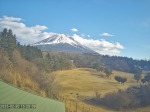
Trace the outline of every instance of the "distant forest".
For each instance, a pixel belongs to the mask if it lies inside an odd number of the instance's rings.
[[[143,70],[149,71],[150,69],[150,60],[141,60],[143,59],[139,60],[135,60],[131,58],[125,57],[115,56],[109,57],[111,56],[102,56],[103,58],[103,63],[107,66],[111,67],[113,69],[122,71],[134,73],[135,72],[134,70],[135,66],[138,66]]]

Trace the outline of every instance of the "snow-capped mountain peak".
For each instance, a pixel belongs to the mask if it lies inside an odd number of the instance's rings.
[[[53,44],[57,44],[62,43],[62,44],[66,43],[74,46],[78,45],[82,45],[76,41],[72,38],[64,34],[53,34],[52,36],[48,38],[34,44],[35,45],[44,45]]]
[[[51,34],[51,36],[50,37],[43,40],[32,45],[35,46],[41,49],[41,50],[48,51],[64,52],[71,52],[86,53],[96,53],[96,52],[89,48],[76,41],[76,40],[69,36],[64,34]]]

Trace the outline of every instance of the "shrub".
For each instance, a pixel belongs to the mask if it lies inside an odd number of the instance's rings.
[[[124,78],[119,76],[115,76],[115,80],[123,84],[127,81],[127,78]]]
[[[135,86],[127,88],[125,91],[120,91],[106,94],[103,98],[96,99],[98,98],[92,99],[90,103],[96,104],[97,105],[101,105],[111,109],[117,110],[121,110],[132,109],[138,107],[142,107],[150,105],[150,85],[143,85],[139,86]]]

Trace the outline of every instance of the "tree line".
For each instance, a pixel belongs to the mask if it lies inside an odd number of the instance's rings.
[[[138,59],[140,60],[136,60],[132,58],[117,56],[110,56],[112,57],[105,55],[103,56],[102,57],[103,63],[107,66],[112,68],[113,69],[122,71],[127,72],[133,73],[137,71],[135,71],[135,66],[137,66],[141,67],[142,71],[143,70],[149,71],[150,69],[150,60],[146,60],[146,59],[144,60],[140,59],[142,60]]]

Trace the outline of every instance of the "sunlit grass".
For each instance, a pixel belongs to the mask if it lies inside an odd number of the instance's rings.
[[[98,91],[101,95],[102,96],[107,93],[111,92],[118,91],[118,89],[125,89],[130,86],[133,85],[137,85],[137,83],[134,79],[133,74],[124,72],[117,71],[113,71],[113,77],[109,78],[105,77],[105,74],[101,72],[99,72],[93,69],[87,68],[78,68],[76,69],[70,70],[66,70],[53,72],[53,74],[56,74],[56,79],[61,86],[61,95],[66,96],[67,96],[67,99],[72,99],[77,101],[81,101],[80,99],[76,97],[76,94],[80,94],[78,95],[83,98],[83,99],[95,97],[95,92]],[[125,77],[128,79],[126,83],[124,85],[117,82],[114,78],[115,75]],[[103,109],[100,107],[95,107],[101,109]],[[105,109],[102,111],[106,110],[107,111],[109,110]]]

